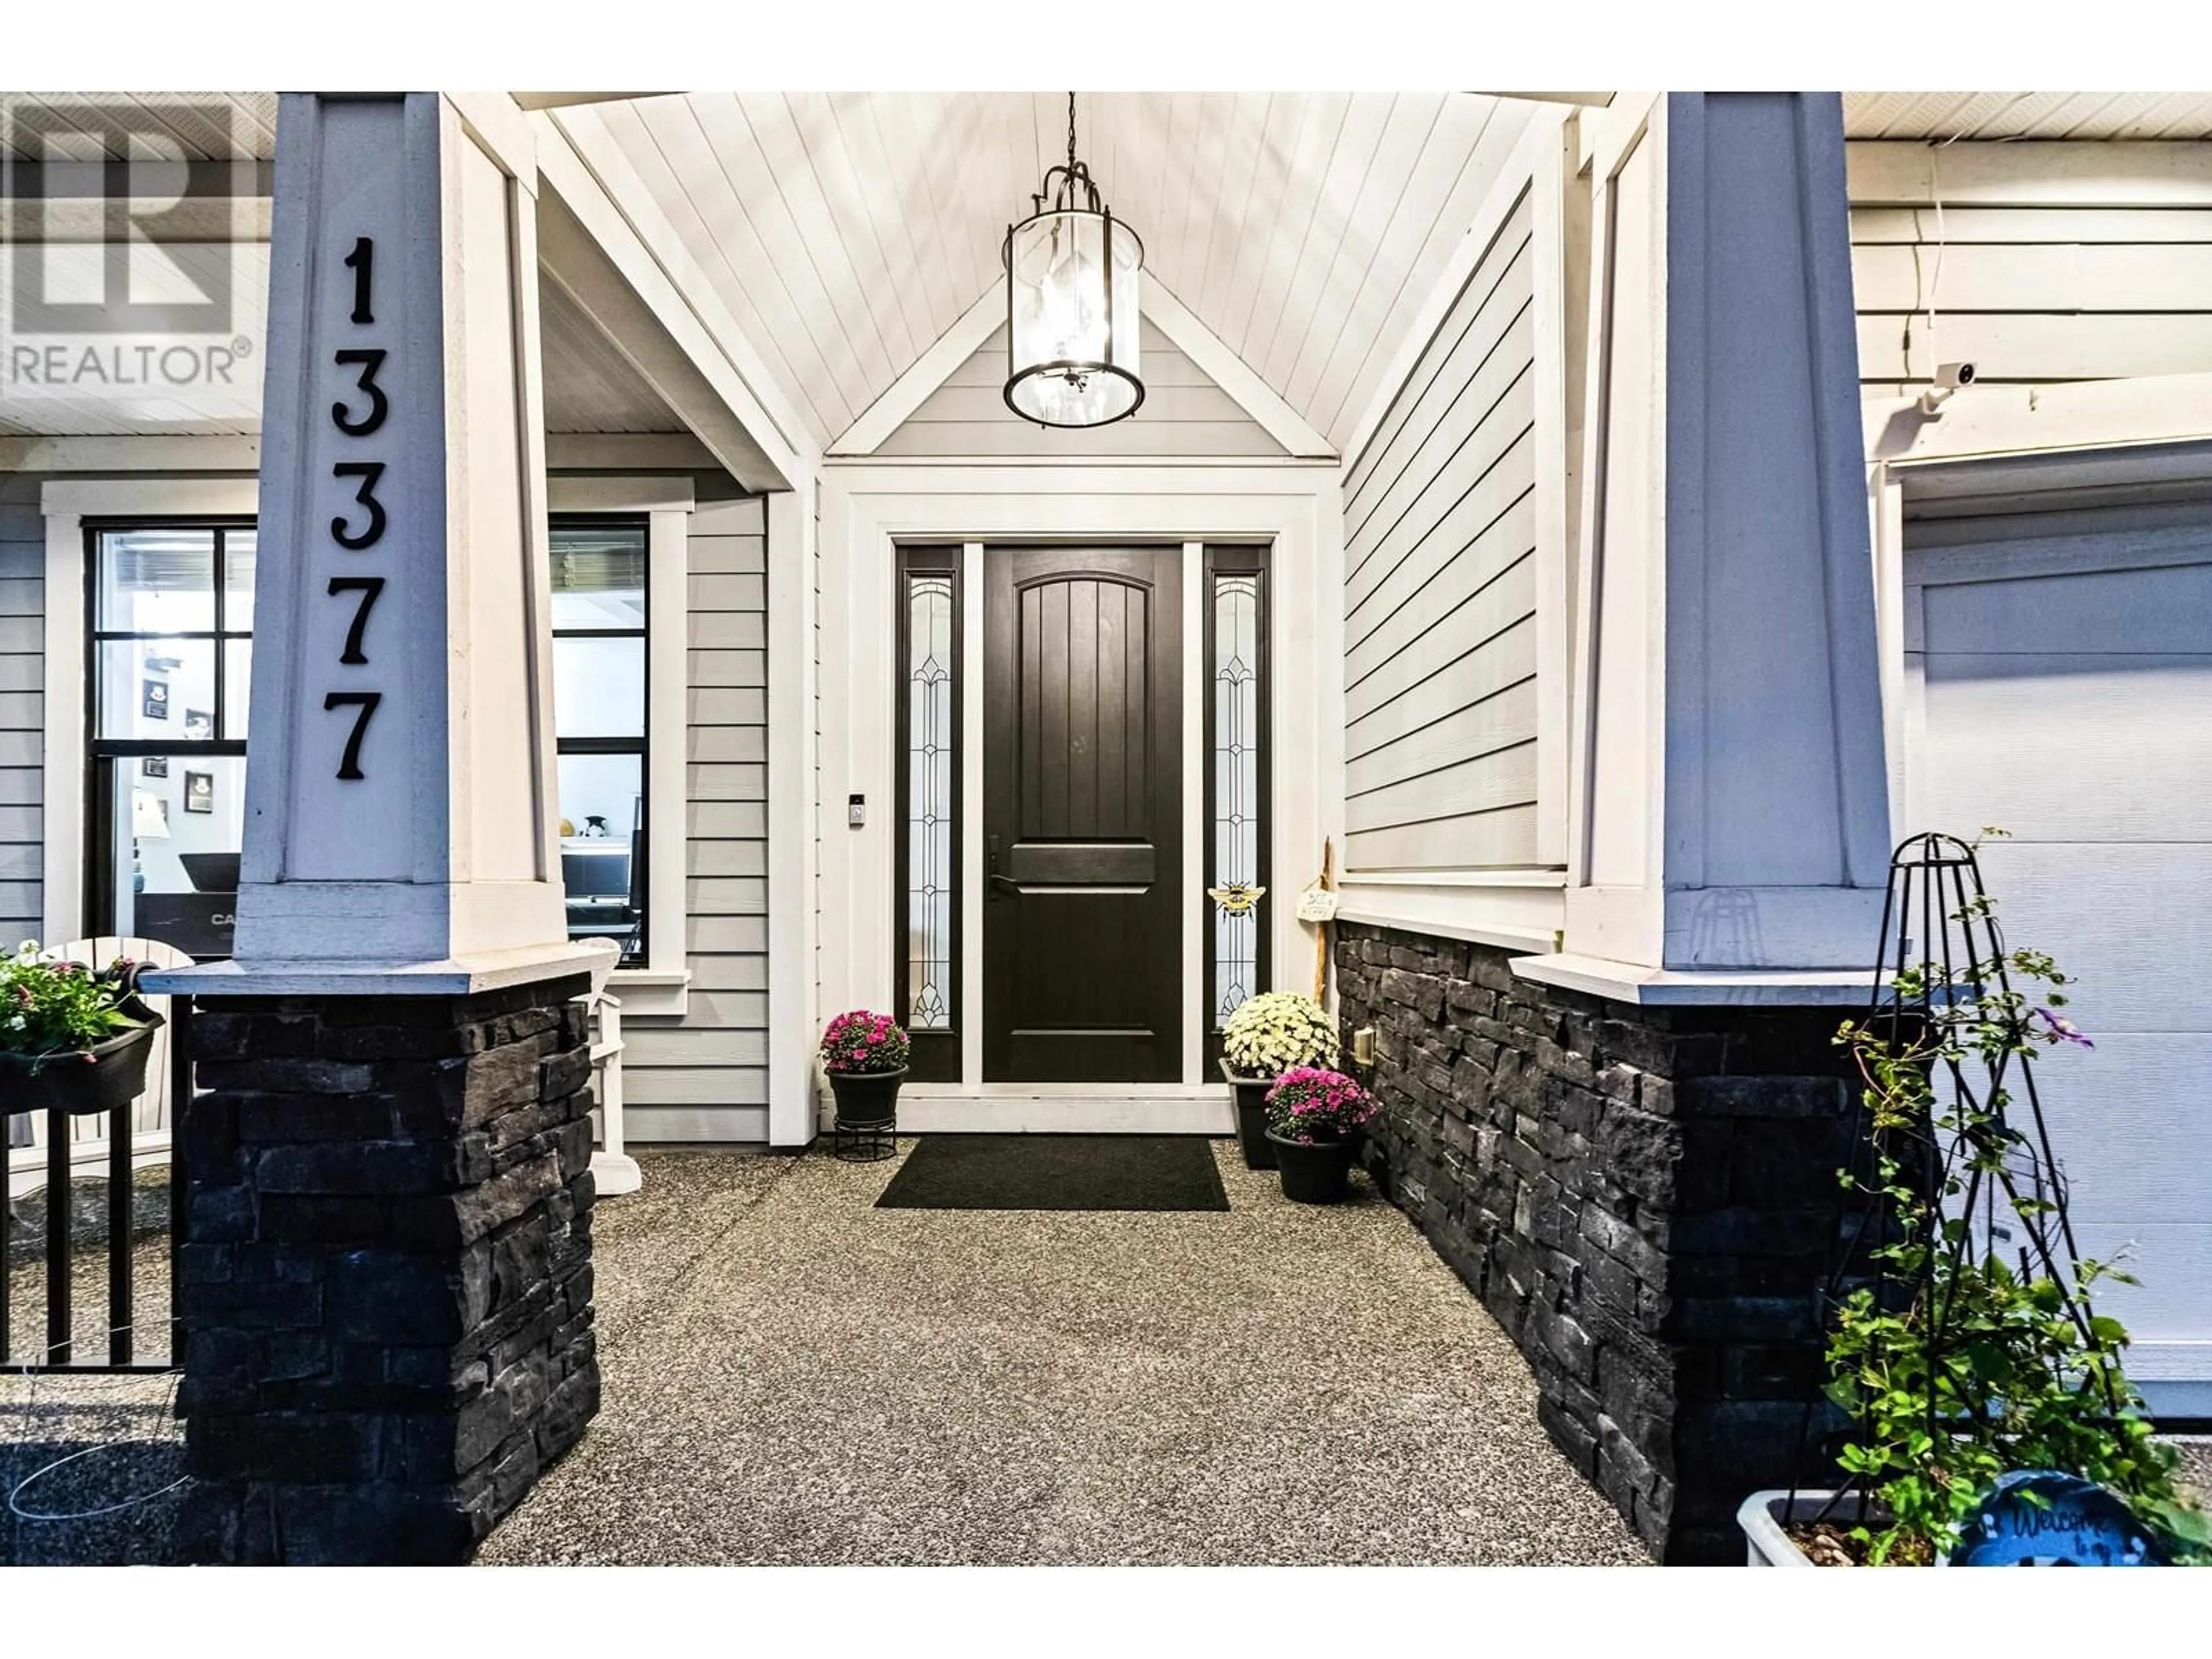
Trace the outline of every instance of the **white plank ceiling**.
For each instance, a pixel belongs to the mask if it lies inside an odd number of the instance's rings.
[[[554,116],[587,149],[617,155],[651,196],[821,444],[835,440],[998,280],[1000,238],[1066,143],[1064,93],[696,93],[567,106]],[[1115,208],[1145,238],[1147,270],[1319,431],[1342,445],[1535,106],[1480,94],[1432,93],[1086,93],[1079,101],[1079,147]],[[2212,139],[2212,93],[1847,93],[1846,131],[1856,139]],[[274,154],[273,94],[0,94],[0,112],[62,124],[61,150],[85,161],[103,154],[102,113],[120,106],[162,126],[196,159]],[[549,428],[582,432],[665,430],[672,418],[591,328],[548,301]],[[225,429],[243,410],[165,411],[185,429]]]
[[[556,117],[587,149],[611,144],[642,182],[823,444],[839,435],[1000,278],[1000,240],[1066,143],[1065,94],[693,94],[564,109]],[[1085,94],[1079,102],[1079,148],[1115,209],[1145,240],[1147,270],[1314,426],[1340,443],[1348,436],[1418,310],[1530,117],[1530,105],[1473,94]]]
[[[2064,140],[2194,140],[2212,138],[2212,93],[2200,92],[1967,92],[1845,93],[1846,137],[1863,139]]]
[[[168,135],[185,160],[274,159],[277,101],[274,92],[131,93],[0,93],[0,153],[12,159],[95,161],[121,155],[113,137],[117,128]]]

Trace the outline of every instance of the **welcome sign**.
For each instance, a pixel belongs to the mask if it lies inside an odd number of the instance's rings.
[[[2116,1493],[2077,1477],[2054,1471],[2018,1471],[2001,1477],[1969,1518],[1950,1564],[1960,1566],[2026,1565],[2128,1566],[2170,1565],[2154,1537]]]

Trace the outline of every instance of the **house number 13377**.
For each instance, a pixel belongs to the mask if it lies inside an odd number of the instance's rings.
[[[329,411],[333,425],[346,441],[371,439],[382,429],[392,410],[388,395],[377,381],[388,354],[383,348],[355,347],[335,351],[333,364],[349,379]],[[382,459],[349,457],[332,465],[333,477],[353,487],[352,507],[331,520],[329,532],[338,547],[351,555],[365,554],[379,545],[388,526],[387,510],[376,495],[386,466]],[[355,606],[339,659],[341,666],[368,666],[367,631],[371,613],[386,583],[383,574],[348,574],[331,577],[326,592],[332,599],[349,600]],[[360,758],[363,740],[381,701],[381,692],[364,690],[332,690],[323,699],[325,712],[354,711],[336,775],[340,781],[363,781]],[[362,236],[343,264],[351,274],[350,324],[358,329],[374,326],[374,240]]]

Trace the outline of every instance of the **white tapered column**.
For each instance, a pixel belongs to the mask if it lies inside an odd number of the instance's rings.
[[[286,94],[281,107],[275,198],[246,819],[235,952],[240,974],[313,963],[417,967],[567,947],[557,856],[532,133],[512,100],[414,94]]]
[[[1670,970],[1846,969],[1866,966],[1875,947],[1887,850],[1883,732],[1864,489],[1840,102],[1832,94],[1676,94],[1592,121],[1597,349],[1591,350],[1577,652],[1581,700],[1565,952]]]

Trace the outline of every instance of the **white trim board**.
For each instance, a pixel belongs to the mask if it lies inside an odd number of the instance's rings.
[[[816,996],[819,917],[816,902],[817,860],[814,793],[817,769],[816,483],[810,478],[800,490],[773,492],[765,501],[768,655],[768,1104],[763,1133],[772,1146],[804,1146],[815,1133],[814,1045],[819,1017]]]
[[[2182,441],[2212,436],[2212,374],[2191,374],[2036,386],[1972,386],[1954,391],[1929,415],[1918,398],[1869,400],[1863,410],[1868,461],[1904,465],[2051,450],[2076,450]]]
[[[1569,953],[1515,957],[1509,965],[1518,978],[1638,1006],[1868,1006],[1875,995],[1869,975],[1863,969],[1802,970],[1671,970]]]
[[[1929,206],[1940,198],[1944,208],[1992,206],[2062,207],[2182,207],[2212,205],[2212,145],[2196,141],[1966,142],[1938,145],[1922,141],[1850,140],[1845,146],[1848,197],[1852,206]]]
[[[1226,1088],[1186,1093],[1057,1091],[1015,1094],[995,1091],[931,1093],[911,1086],[901,1092],[897,1127],[902,1134],[935,1133],[1165,1133],[1220,1137],[1235,1133],[1235,1108]]]

